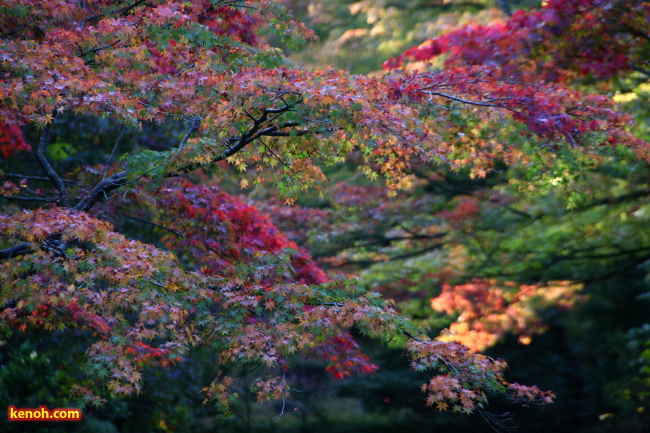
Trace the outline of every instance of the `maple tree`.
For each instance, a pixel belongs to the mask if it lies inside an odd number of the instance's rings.
[[[110,1],[71,2],[4,0],[0,2],[1,55],[0,112],[7,127],[38,135],[32,174],[7,173],[1,192],[7,204],[0,219],[1,235],[2,330],[8,333],[81,329],[91,335],[86,372],[98,382],[73,388],[83,401],[99,403],[103,388],[116,395],[139,392],[145,365],[173,366],[199,347],[211,348],[222,364],[249,363],[265,370],[252,387],[259,401],[285,399],[291,388],[285,377],[293,353],[326,358],[334,377],[377,370],[347,333],[351,328],[404,346],[415,370],[433,369],[436,375],[422,387],[430,407],[469,413],[486,406],[488,393],[502,393],[520,402],[551,402],[552,393],[504,381],[505,363],[474,352],[459,343],[432,338],[396,313],[391,302],[343,277],[327,277],[308,256],[253,208],[206,181],[223,160],[244,172],[240,186],[270,182],[290,205],[303,190],[324,191],[328,181],[324,169],[355,156],[359,172],[372,179],[383,178],[382,196],[395,197],[418,181],[411,168],[424,163],[440,164],[483,178],[499,163],[527,165],[541,156],[552,161],[559,148],[577,152],[607,143],[629,148],[645,159],[648,146],[629,132],[630,117],[615,111],[612,100],[554,84],[528,83],[497,67],[456,65],[441,72],[396,71],[380,77],[357,76],[336,69],[300,70],[252,31],[255,26],[266,27],[291,48],[313,34],[271,1]],[[174,143],[157,150],[134,147],[115,164],[112,160],[119,141],[99,146],[103,154],[61,173],[52,162],[52,131],[81,119],[107,119],[117,128],[165,128]],[[222,374],[203,390],[225,412],[237,396],[233,389],[236,378]],[[127,220],[147,224],[159,230],[150,245],[130,238]],[[434,226],[422,233],[406,232],[377,242],[420,240],[434,242],[440,235]],[[454,225],[471,218],[476,209],[469,198],[445,216]],[[5,157],[29,149],[26,141],[10,140]],[[393,209],[412,205],[396,199]],[[48,187],[33,188],[30,183],[45,182]]]

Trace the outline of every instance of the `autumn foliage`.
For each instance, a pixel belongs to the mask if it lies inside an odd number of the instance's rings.
[[[31,146],[26,142],[19,127],[15,125],[10,125],[5,123],[0,125],[0,153],[5,158],[12,156],[21,151],[27,151],[31,150]]]
[[[518,287],[515,283],[501,283],[494,281],[480,281],[454,286],[447,284],[443,285],[441,294],[431,300],[431,307],[437,311],[442,311],[450,315],[458,315],[458,319],[450,325],[447,335],[440,338],[444,341],[457,341],[476,351],[481,351],[493,345],[508,332],[516,334],[520,343],[530,344],[532,334],[544,332],[546,326],[534,312],[548,306],[568,309],[574,306],[579,298],[577,285],[566,282],[557,282],[546,285],[522,285]]]
[[[590,150],[604,143],[629,147],[646,158],[646,144],[629,133],[630,118],[616,111],[609,98],[585,94],[553,81],[531,82],[516,62],[467,61],[472,32],[488,29],[463,29],[404,54],[404,59],[425,60],[447,51],[454,53],[444,71],[394,71],[378,77],[355,76],[336,69],[299,70],[253,30],[263,25],[290,48],[314,35],[271,0],[249,0],[237,3],[216,0],[127,2],[107,0],[76,2],[0,0],[0,62],[0,116],[15,132],[16,124],[39,138],[30,172],[5,181],[1,194],[9,205],[0,217],[0,273],[2,330],[9,333],[81,329],[92,337],[84,372],[97,381],[95,387],[73,386],[82,401],[98,403],[104,394],[123,395],[141,391],[144,366],[173,367],[199,347],[208,347],[226,372],[228,365],[257,365],[261,372],[252,389],[259,401],[286,398],[292,388],[285,375],[296,356],[325,359],[334,378],[378,370],[349,334],[351,330],[404,346],[415,370],[430,370],[433,376],[423,387],[427,404],[441,410],[469,413],[486,406],[490,394],[504,394],[516,401],[549,403],[553,393],[505,381],[505,364],[443,337],[435,339],[396,312],[393,302],[357,285],[355,278],[326,276],[311,257],[254,208],[211,183],[222,160],[243,172],[239,185],[270,183],[287,205],[306,190],[324,192],[329,181],[323,169],[354,156],[360,172],[372,180],[382,178],[386,186],[365,190],[341,184],[341,207],[379,197],[396,197],[396,202],[364,209],[378,218],[356,229],[359,236],[404,209],[432,206],[426,199],[404,199],[398,194],[418,181],[412,170],[418,163],[439,163],[483,178],[498,164],[525,163],[563,148]],[[109,143],[94,158],[60,173],[47,151],[53,129],[80,119],[110,119],[116,129],[156,125],[167,130],[172,145],[156,150],[133,147],[116,163]],[[522,298],[550,296],[532,284],[511,297],[496,290],[467,321],[479,333],[478,317],[497,313],[500,324],[492,333],[527,326],[500,311],[505,301],[514,309]],[[514,15],[495,35],[504,39],[511,28],[544,28],[525,23],[556,19],[565,27],[588,25],[552,8],[563,2],[551,2],[540,12]],[[417,233],[392,221],[392,236],[375,242],[409,241],[433,250],[444,226],[432,223]],[[204,390],[207,399],[226,412],[235,398],[235,378],[221,372]],[[453,209],[437,210],[434,217],[458,228],[480,210],[471,198],[463,198]],[[454,311],[470,298],[472,286],[445,289],[435,308]],[[603,64],[593,73],[608,76],[632,57],[615,44],[612,64]],[[135,222],[155,229],[147,243],[136,239],[128,225]],[[5,158],[30,147],[18,138],[0,144]],[[558,57],[552,64],[523,65],[523,71],[550,69],[564,71]],[[584,55],[584,71],[593,71],[592,61],[603,54],[599,44],[593,54]],[[548,35],[528,32],[517,36],[522,44]],[[32,188],[29,183],[46,181],[48,188]],[[466,341],[477,349],[484,343]]]
[[[488,25],[471,24],[444,34],[406,51],[400,56],[386,61],[385,67],[392,68],[401,66],[408,62],[428,62],[444,54],[446,67],[486,65],[497,65],[508,75],[520,80],[546,83],[571,82],[581,77],[607,79],[634,70],[647,71],[647,36],[649,28],[650,8],[646,2],[641,0],[621,0],[604,2],[597,0],[552,0],[545,2],[540,8],[527,11],[521,9],[506,19],[498,20]]]

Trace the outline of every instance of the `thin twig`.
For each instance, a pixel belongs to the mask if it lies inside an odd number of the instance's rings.
[[[117,213],[120,215],[125,217],[129,219],[135,220],[152,226],[168,231],[174,234],[179,237],[183,238],[185,237],[183,233],[175,229],[171,228],[155,223],[151,221],[147,220],[134,216],[122,213]]]
[[[280,414],[279,414],[275,417],[273,417],[277,420],[278,420],[284,415],[286,404],[286,398],[284,392],[282,395],[282,406]],[[286,375],[286,370],[283,374],[282,378],[284,382],[284,380]]]
[[[433,96],[439,96],[448,99],[466,104],[485,107],[505,108],[509,108],[494,103],[488,102],[481,102],[469,100],[461,98],[451,95],[439,92],[426,91],[426,93]]]
[[[200,121],[195,118],[191,118],[189,122],[188,128],[178,147],[178,150],[172,154],[162,162],[156,165],[142,174],[136,178],[128,182],[124,183],[124,185],[129,185],[135,183],[155,170],[161,167],[170,162],[170,161],[181,153],[187,141],[193,132],[199,129]]]
[[[422,342],[422,340],[418,338],[408,331],[404,330],[403,329],[403,334],[414,340],[418,342]]]
[[[1,177],[13,178],[20,179],[33,180],[46,181],[50,181],[50,179],[46,177],[42,176],[33,176],[25,175],[14,173],[5,173],[0,176]],[[70,185],[73,185],[78,184],[74,181],[64,179],[62,179],[63,182]]]
[[[126,127],[124,127],[120,133],[107,160],[105,164],[106,168],[103,174],[102,179],[103,181],[105,178],[109,168],[108,166],[116,150],[120,140],[123,134],[126,129]]]
[[[190,64],[190,65],[183,69],[173,76],[173,77],[177,77],[181,75],[183,73],[190,69],[194,68],[195,66],[195,64]]]

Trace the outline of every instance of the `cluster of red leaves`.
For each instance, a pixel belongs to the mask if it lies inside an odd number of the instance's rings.
[[[202,15],[200,22],[208,27],[218,35],[225,35],[249,45],[254,45],[259,41],[255,31],[259,23],[259,17],[253,16],[243,11],[227,6],[215,7],[210,5],[208,1],[204,1],[209,11]]]
[[[166,349],[157,348],[140,341],[135,343],[135,345],[127,348],[126,352],[131,355],[136,355],[135,361],[139,363],[147,363],[154,359],[159,358],[163,359],[160,364],[164,367],[169,365],[169,361],[165,359],[170,353],[170,351]]]
[[[25,141],[21,130],[17,125],[9,124],[4,122],[0,122],[0,155],[5,158],[12,156],[21,151],[31,151],[31,145]]]
[[[460,66],[449,68],[439,74],[413,73],[410,80],[405,82],[401,79],[393,84],[392,91],[395,98],[403,97],[421,102],[434,101],[440,104],[447,100],[453,100],[481,107],[493,107],[511,115],[513,119],[527,126],[529,137],[536,135],[552,142],[564,140],[573,146],[587,146],[591,138],[588,133],[600,133],[611,139],[613,143],[622,143],[645,150],[646,144],[630,135],[625,129],[632,122],[630,117],[614,110],[614,102],[608,97],[597,95],[588,95],[557,84],[552,85],[530,84],[510,78],[499,68],[480,65],[471,67]],[[508,159],[508,154],[501,149],[496,152]],[[489,122],[494,119],[485,115],[481,120]],[[474,160],[480,159],[480,152],[472,156]]]
[[[196,186],[189,183],[176,184],[160,190],[159,200],[166,212],[156,218],[157,222],[175,230],[184,236],[168,235],[162,239],[168,248],[193,257],[200,263],[203,272],[212,276],[231,277],[235,275],[237,263],[249,262],[259,253],[281,254],[288,249],[292,251],[289,256],[293,272],[289,281],[305,284],[321,284],[327,281],[325,274],[318,268],[307,253],[285,237],[268,219],[255,208],[227,194],[214,186]],[[317,346],[314,351],[329,361],[327,369],[338,378],[358,372],[365,373],[375,372],[376,367],[360,350],[357,344],[349,334],[342,333]],[[275,300],[257,294],[254,298],[270,310],[274,309]],[[278,282],[276,277],[263,280],[266,285],[264,292],[274,292],[273,285]],[[259,325],[261,320],[250,315],[246,323],[254,326]],[[273,356],[274,360],[279,362],[279,357]]]
[[[507,75],[526,81],[564,82],[579,76],[591,76],[601,79],[609,78],[628,71],[635,67],[644,67],[647,61],[644,57],[646,40],[650,27],[650,6],[644,0],[620,0],[604,2],[599,0],[551,0],[544,3],[541,8],[528,11],[520,10],[506,21],[498,21],[488,25],[469,25],[425,42],[404,52],[401,56],[391,59],[384,64],[386,68],[400,67],[408,61],[426,62],[446,53],[445,66],[450,67],[481,65],[499,65]]]
[[[184,236],[168,235],[162,238],[168,248],[184,253],[199,260],[202,269],[209,275],[228,276],[232,275],[234,263],[250,261],[257,253],[279,254],[288,248],[294,251],[290,256],[295,275],[292,279],[303,284],[319,284],[326,281],[325,275],[314,263],[307,253],[285,237],[270,221],[255,208],[227,194],[215,186],[195,186],[188,182],[174,185],[160,190],[160,202],[165,212],[158,215],[156,222],[179,231]]]
[[[329,344],[321,346],[315,349],[315,353],[328,361],[327,371],[332,373],[336,379],[341,379],[347,376],[358,373],[367,374],[375,373],[378,368],[365,354],[361,353],[358,344],[349,333],[343,333],[330,339]]]
[[[450,226],[456,229],[461,229],[477,221],[480,216],[480,200],[474,196],[462,196],[454,198],[455,206],[453,209],[445,210],[438,212],[437,216],[447,221]]]

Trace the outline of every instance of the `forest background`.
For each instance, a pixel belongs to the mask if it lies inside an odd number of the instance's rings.
[[[356,352],[356,344],[345,334],[321,351],[299,359],[290,357],[291,396],[260,404],[254,391],[259,372],[249,364],[231,367],[238,398],[227,417],[217,413],[213,404],[204,405],[202,390],[220,371],[210,347],[201,347],[164,369],[142,362],[143,388],[125,398],[108,393],[102,405],[86,404],[86,418],[80,425],[26,425],[0,424],[11,431],[185,431],[280,432],[505,431],[540,432],[643,432],[649,424],[650,344],[648,277],[650,255],[648,162],[641,145],[618,145],[600,125],[587,146],[561,146],[531,139],[524,129],[507,131],[505,145],[522,150],[518,156],[486,147],[478,125],[482,120],[453,106],[442,106],[457,127],[450,134],[459,144],[442,159],[417,161],[404,169],[411,177],[403,190],[356,168],[366,165],[363,151],[352,151],[335,164],[322,164],[322,189],[296,192],[293,186],[234,160],[181,185],[184,200],[170,192],[159,196],[165,207],[199,220],[186,202],[202,207],[201,200],[211,200],[232,215],[247,215],[237,228],[246,234],[233,241],[237,248],[275,252],[286,246],[303,248],[315,262],[298,249],[290,264],[301,271],[302,282],[319,283],[324,279],[317,267],[332,275],[357,276],[359,285],[394,301],[395,309],[442,341],[457,341],[478,352],[507,361],[506,380],[553,391],[554,403],[516,405],[502,396],[469,416],[429,402],[420,389],[429,376],[411,372],[400,341],[378,342],[353,327],[350,332],[368,358]],[[635,119],[623,127],[645,142],[650,139],[648,65],[648,29],[619,10],[649,11],[645,2],[612,2],[611,21],[617,29],[599,29],[583,10],[569,35],[559,27],[533,36],[515,33],[506,24],[532,8],[594,7],[596,18],[600,3],[587,2],[393,1],[286,1],[285,5],[319,37],[300,50],[251,19],[230,16],[240,41],[249,37],[284,49],[295,66],[307,70],[330,66],[375,78],[391,68],[442,71],[450,68],[498,64],[521,74],[518,79],[561,83],[575,90],[614,99],[617,110]],[[79,404],[80,394],[70,394],[89,346],[89,334],[101,332],[106,323],[87,314],[76,331],[23,328],[8,331],[0,349],[0,405],[65,407]],[[47,156],[58,173],[72,173],[65,181],[87,183],[117,172],[99,168],[74,173],[75,166],[97,164],[117,148],[116,157],[135,141],[140,149],[163,152],[175,146],[185,131],[178,123],[161,128],[144,122],[142,129],[117,127],[108,117],[79,116],[54,124]],[[191,247],[191,226],[160,215],[135,214],[100,203],[95,215],[117,225],[133,239],[170,248]],[[28,143],[36,150],[42,131],[32,126],[10,136],[2,164],[5,179],[3,213],[15,216],[23,190],[49,198],[10,173],[33,173],[34,159],[26,152],[13,153]],[[547,42],[533,46],[529,65],[515,39],[536,42],[545,37]],[[225,266],[235,252],[218,249],[216,261],[204,266]],[[267,221],[246,206],[253,205],[288,237],[278,240]],[[165,358],[154,346],[142,346],[138,356]],[[157,53],[158,68],[175,75],[163,54]],[[152,207],[136,194],[129,206]],[[12,293],[3,292],[6,309],[14,309]],[[53,313],[33,307],[31,317]],[[276,269],[285,265],[270,261],[267,266]],[[579,47],[597,47],[587,54]],[[149,164],[148,155],[135,163]]]

